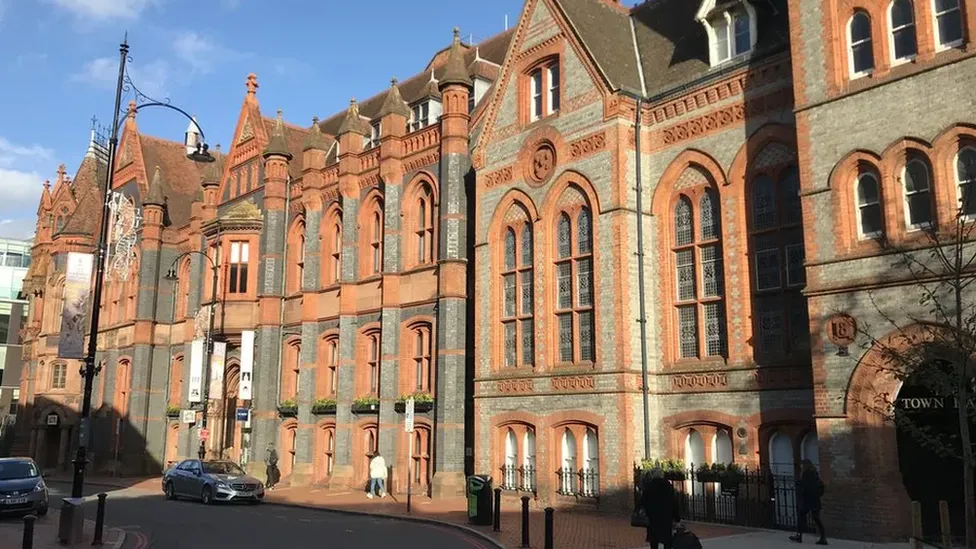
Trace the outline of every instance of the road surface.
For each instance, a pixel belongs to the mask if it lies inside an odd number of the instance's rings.
[[[162,494],[132,489],[109,489],[101,487],[86,487],[85,495],[92,495],[105,490],[109,494],[106,507],[106,524],[124,529],[127,533],[124,549],[266,549],[278,547],[288,549],[329,547],[363,549],[494,549],[493,545],[481,538],[470,536],[454,528],[388,519],[347,515],[321,510],[292,508],[270,504],[256,505],[220,505],[206,506],[192,501],[166,501]],[[52,506],[70,493],[70,484],[50,482]],[[94,520],[96,506],[94,502],[87,504],[89,517]]]

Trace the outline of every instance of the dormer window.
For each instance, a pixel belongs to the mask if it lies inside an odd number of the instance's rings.
[[[530,120],[535,121],[560,111],[560,72],[557,60],[553,60],[536,68],[529,73],[530,113]]]
[[[715,66],[750,52],[754,49],[756,42],[756,17],[752,7],[745,0],[722,11],[715,10],[703,18],[711,43],[711,65]]]
[[[409,124],[410,131],[416,131],[424,128],[429,125],[430,113],[430,103],[427,101],[423,101],[412,106],[411,111],[411,118]]]
[[[364,149],[370,149],[378,146],[379,144],[381,132],[381,125],[379,121],[370,123],[370,136],[364,138]]]

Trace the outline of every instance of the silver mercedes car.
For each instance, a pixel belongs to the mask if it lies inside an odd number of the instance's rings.
[[[187,459],[175,465],[166,471],[162,478],[162,487],[167,499],[186,498],[197,499],[207,505],[213,502],[246,501],[253,504],[261,502],[265,493],[263,483],[257,479],[248,475],[235,463],[228,461],[202,461],[198,459]]]
[[[36,464],[30,457],[11,457],[9,458],[0,458],[0,513],[34,513],[42,517],[48,512],[49,504],[48,489]]]

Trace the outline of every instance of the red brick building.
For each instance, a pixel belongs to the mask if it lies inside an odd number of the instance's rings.
[[[147,211],[135,282],[108,285],[101,357],[107,362],[95,397],[146,441],[121,450],[149,454],[136,468],[150,468],[192,453],[198,434],[164,413],[188,406],[185,373],[197,313],[210,295],[203,262],[188,257],[175,288],[158,276],[181,251],[200,250],[221,257],[219,329],[230,345],[215,451],[236,459],[247,446],[256,469],[268,442],[278,443],[289,480],[347,487],[362,480],[368,451],[379,448],[393,465],[396,488],[409,479],[435,495],[459,492],[464,473],[489,472],[508,493],[530,493],[546,504],[615,506],[630,500],[633,464],[644,456],[646,424],[651,457],[763,467],[779,478],[770,490],[785,490],[800,459],[821,464],[833,528],[842,535],[903,536],[909,500],[933,496],[915,491],[895,428],[851,402],[898,394],[901,385],[880,375],[857,328],[879,323],[871,296],[903,303],[911,281],[888,265],[879,235],[914,245],[912,230],[950,220],[976,174],[976,129],[970,102],[976,10],[966,1],[655,0],[630,8],[611,0],[527,0],[516,27],[474,46],[456,40],[415,76],[306,129],[264,116],[258,106],[256,78],[250,76],[233,144],[216,166],[200,171],[180,154],[180,145],[138,134],[134,118],[128,120],[114,180]],[[94,216],[77,214],[95,187],[95,160],[86,160],[74,183],[61,180],[42,201],[30,288],[34,294],[22,399],[47,402],[73,426],[79,384],[73,364],[56,389],[55,341],[60,253],[90,247]],[[254,397],[250,403],[237,402],[241,332],[256,331]],[[412,435],[403,434],[400,401],[412,393],[428,402]],[[776,525],[796,520],[788,491],[772,493]],[[243,404],[251,409],[251,425],[237,423],[231,412]],[[37,425],[33,450],[49,445],[47,426]]]

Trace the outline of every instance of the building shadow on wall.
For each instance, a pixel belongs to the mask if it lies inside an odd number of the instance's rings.
[[[78,397],[70,397],[63,402],[39,395],[32,403],[24,405],[18,414],[15,439],[9,454],[13,456],[28,456],[33,458],[42,470],[55,476],[71,475],[81,430]],[[88,442],[88,459],[87,474],[96,477],[114,477],[124,484],[126,477],[137,483],[139,477],[159,475],[164,468],[161,458],[150,453],[143,431],[145,426],[135,426],[130,419],[108,404],[92,410]],[[171,436],[168,417],[149,418],[150,431],[160,432],[160,436]],[[158,445],[161,449],[171,442],[167,440]]]

